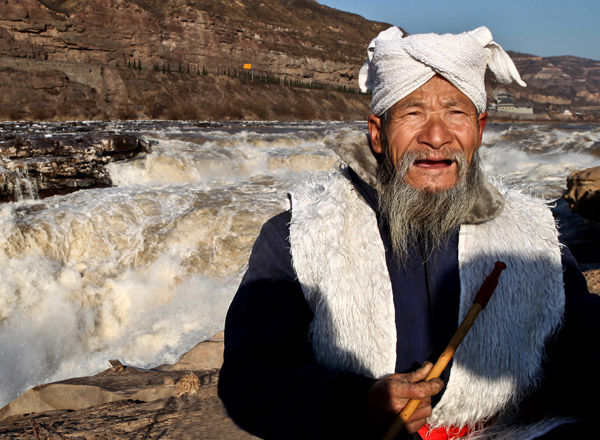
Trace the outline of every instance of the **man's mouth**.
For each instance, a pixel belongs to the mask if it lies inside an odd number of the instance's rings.
[[[451,159],[419,159],[414,161],[414,166],[422,168],[427,168],[432,169],[439,168],[443,168],[451,166],[455,161]]]

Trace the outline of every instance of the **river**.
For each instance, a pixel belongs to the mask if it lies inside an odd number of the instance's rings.
[[[141,121],[137,122],[37,123],[1,123],[0,132],[53,134],[101,130],[139,135],[152,143],[152,152],[135,160],[112,163],[109,168],[115,187],[86,190],[39,200],[26,200],[0,205],[0,407],[31,386],[68,377],[93,374],[108,368],[108,359],[120,359],[123,363],[145,368],[172,362],[200,341],[223,329],[225,313],[242,275],[255,237],[264,221],[287,207],[286,190],[307,172],[328,169],[338,160],[331,147],[344,136],[364,136],[366,123],[309,122],[305,123],[201,123]],[[570,171],[600,165],[600,125],[489,124],[480,150],[487,174],[498,182],[552,200],[561,197]]]

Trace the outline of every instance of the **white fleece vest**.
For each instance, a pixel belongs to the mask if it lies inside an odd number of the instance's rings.
[[[498,415],[519,401],[538,381],[546,340],[560,325],[564,310],[564,297],[560,247],[553,217],[543,203],[514,191],[505,191],[506,206],[498,217],[483,224],[462,226],[459,235],[459,262],[461,286],[460,321],[465,316],[477,291],[498,259],[507,264],[495,293],[456,353],[446,391],[429,421],[434,426],[470,426]],[[297,188],[291,195],[293,209],[290,236],[293,264],[305,296],[315,316],[310,329],[316,360],[326,366],[378,378],[393,373],[396,361],[396,327],[392,287],[386,263],[384,246],[378,230],[375,214],[357,192],[346,175],[345,170],[320,174]]]

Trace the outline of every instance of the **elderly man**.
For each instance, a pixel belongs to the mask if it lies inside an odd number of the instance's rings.
[[[228,313],[225,331],[225,355],[218,391],[231,417],[244,429],[263,438],[344,439],[381,438],[411,398],[423,400],[400,434],[428,438],[557,438],[586,433],[585,419],[598,404],[586,405],[586,397],[600,392],[597,379],[583,385],[584,366],[576,359],[599,360],[597,350],[586,349],[584,339],[590,331],[597,336],[600,299],[587,293],[586,283],[569,251],[560,245],[552,214],[543,203],[517,192],[493,186],[483,176],[477,152],[487,120],[484,75],[488,66],[501,82],[522,82],[512,62],[485,27],[458,35],[416,35],[404,37],[398,28],[389,28],[372,41],[359,79],[362,87],[373,92],[368,143],[342,142],[337,149],[343,164],[299,186],[291,193],[292,209],[266,222],[253,248],[247,272]],[[424,380],[470,306],[479,287],[498,259],[508,264],[495,293],[440,379]]]

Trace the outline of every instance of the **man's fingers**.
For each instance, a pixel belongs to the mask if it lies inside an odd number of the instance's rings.
[[[439,393],[442,389],[444,384],[442,380],[438,378],[428,381],[424,380],[432,367],[432,363],[427,363],[413,373],[391,375],[376,382],[371,388],[368,395],[368,410],[373,421],[384,426],[391,424],[402,411],[411,399],[420,400],[419,404],[416,410],[409,419],[411,433],[413,428],[419,429],[431,414],[431,397]]]
[[[404,429],[403,431],[407,433],[413,433],[418,432],[418,430],[426,424],[427,420],[425,419],[422,419],[414,421],[409,421],[405,426],[404,424]]]
[[[433,367],[433,363],[426,361],[421,367],[413,372],[406,374],[406,377],[409,382],[419,382],[425,380],[425,379]]]
[[[420,420],[424,420],[431,416],[432,412],[432,407],[430,406],[425,406],[427,407],[418,408],[409,419],[409,422],[415,422]]]
[[[420,402],[417,408],[423,408],[430,407],[431,405],[431,399],[432,398],[428,397],[424,399],[422,399],[418,402]]]
[[[426,424],[428,417],[430,417],[432,413],[432,409],[431,406],[426,406],[428,407],[418,408],[408,420],[404,426],[404,432],[410,433],[417,432],[420,428]],[[391,421],[390,426],[392,422]]]
[[[439,393],[443,387],[443,381],[438,378],[426,382],[424,381],[416,383],[409,383],[398,381],[392,381],[391,386],[391,395],[397,399],[425,399]]]

